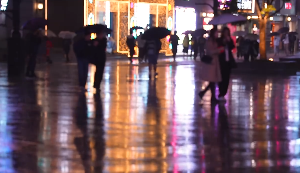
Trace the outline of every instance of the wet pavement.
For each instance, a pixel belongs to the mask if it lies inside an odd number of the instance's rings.
[[[119,172],[150,172],[161,173],[165,172],[234,173],[250,173],[254,172],[263,173],[283,173],[300,172],[300,136],[299,132],[300,122],[300,76],[274,76],[268,77],[249,75],[234,75],[231,81],[226,105],[210,105],[209,93],[204,99],[204,103],[200,104],[196,93],[206,85],[198,79],[198,68],[194,61],[179,59],[177,64],[164,59],[158,66],[159,78],[155,80],[148,80],[148,69],[146,65],[129,65],[127,61],[109,61],[105,70],[104,80],[101,87],[101,94],[95,94],[91,91],[93,74],[90,73],[88,87],[90,92],[80,93],[77,89],[77,73],[76,64],[55,63],[51,65],[40,64],[38,68],[38,80],[7,79],[4,65],[0,65],[0,172],[11,173],[82,173]]]

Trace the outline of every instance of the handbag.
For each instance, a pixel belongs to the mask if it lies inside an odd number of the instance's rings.
[[[201,57],[201,60],[202,62],[207,64],[211,64],[212,60],[212,57],[208,55],[205,55]]]

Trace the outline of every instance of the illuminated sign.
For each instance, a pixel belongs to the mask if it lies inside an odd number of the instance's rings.
[[[8,3],[8,0],[1,0],[1,11],[6,11]]]
[[[237,0],[237,6],[239,10],[244,11],[252,11],[250,12],[254,13],[255,5],[255,0]]]
[[[292,9],[292,3],[285,3],[285,9],[290,9],[288,10]]]
[[[93,1],[93,0],[89,0],[89,1],[92,5]]]
[[[94,20],[94,16],[93,13],[90,13],[88,17],[88,25],[94,25],[95,24]]]
[[[167,29],[171,31],[172,30],[172,26],[173,22],[172,17],[169,17],[167,23]]]

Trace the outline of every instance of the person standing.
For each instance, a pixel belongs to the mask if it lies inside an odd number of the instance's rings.
[[[198,55],[198,51],[199,47],[198,40],[196,36],[194,36],[192,37],[192,41],[193,43],[192,48],[194,51],[194,59],[195,61]]]
[[[145,60],[145,44],[146,42],[143,38],[142,40],[143,34],[141,31],[140,34],[137,38],[137,40],[139,53],[138,57],[139,55],[139,62],[143,62],[141,61]]]
[[[215,95],[215,87],[216,89],[215,83],[220,82],[222,80],[220,67],[219,60],[219,55],[223,50],[224,52],[224,48],[218,48],[218,44],[217,40],[218,34],[217,29],[212,29],[209,34],[209,37],[207,41],[206,47],[207,55],[211,57],[212,59],[211,63],[207,63],[201,62],[200,67],[200,79],[204,80],[209,82],[208,86],[198,94],[201,100],[207,91],[210,90],[211,92],[211,102],[214,103],[218,102]]]
[[[241,51],[242,47],[242,43],[244,39],[243,36],[239,36],[237,40],[236,39],[237,52],[237,56],[238,60],[240,58],[242,58],[242,49]]]
[[[176,59],[177,49],[178,45],[178,41],[180,40],[178,36],[177,35],[177,31],[175,31],[173,36],[172,34],[170,37],[170,42],[172,45],[172,50],[174,62]]]
[[[224,27],[222,30],[221,34],[221,38],[218,39],[218,43],[219,47],[224,47],[224,51],[220,53],[219,57],[221,72],[222,80],[223,81],[219,82],[219,101],[226,101],[226,99],[224,98],[227,93],[228,88],[230,80],[231,72],[232,68],[235,68],[236,64],[235,60],[233,57],[232,51],[235,47],[234,43],[231,37],[229,28],[228,27]]]
[[[87,30],[86,32],[85,30],[84,37],[75,42],[73,46],[74,52],[76,54],[78,70],[79,84],[81,91],[85,91],[85,86],[87,81],[88,73],[89,60],[92,56],[93,50],[92,43],[90,39],[90,34]]]
[[[159,52],[161,48],[161,43],[159,39],[153,39],[151,40],[147,40],[146,43],[145,47],[146,49],[146,55],[148,59],[149,73],[149,77],[151,80],[152,74],[152,69],[154,72],[155,77],[156,79],[158,75],[157,70],[157,62],[159,54]]]
[[[285,34],[285,36],[283,40],[284,46],[285,51],[286,55],[290,55],[289,48],[289,38],[288,34]]]
[[[277,56],[279,53],[280,40],[280,36],[275,36],[274,43],[274,56]]]
[[[133,31],[131,29],[130,31],[130,35],[127,36],[127,38],[126,43],[129,49],[130,59],[130,63],[132,63],[133,56],[135,53],[134,48],[136,45],[135,41],[136,43],[136,41],[133,35]]]
[[[297,37],[293,34],[288,34],[289,36],[289,52],[292,54],[294,54],[294,49],[296,38]]]
[[[186,53],[188,56],[189,44],[189,39],[188,34],[186,34],[183,41],[183,53]]]
[[[26,77],[30,78],[34,78],[37,77],[35,73],[36,62],[38,50],[39,50],[39,46],[41,43],[41,37],[40,32],[41,31],[37,30],[33,32],[32,32],[27,35],[28,47],[28,53],[29,59],[27,65],[26,73]]]
[[[63,48],[66,60],[66,63],[70,62],[69,55],[70,50],[70,46],[72,42],[72,40],[70,39],[63,39]]]
[[[199,49],[200,57],[204,56],[205,54],[205,48],[206,40],[203,36],[203,35],[199,37],[198,41]]]
[[[94,62],[92,62],[96,67],[96,71],[94,77],[94,84],[93,86],[98,94],[100,91],[100,85],[102,81],[105,67],[106,59],[106,52],[107,42],[106,33],[103,31],[99,31],[101,32],[97,33],[97,36],[95,40],[93,40],[93,50],[94,54],[93,56]]]

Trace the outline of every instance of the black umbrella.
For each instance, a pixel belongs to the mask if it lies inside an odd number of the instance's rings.
[[[22,27],[23,30],[30,30],[34,31],[40,29],[40,28],[44,28],[46,24],[47,25],[48,24],[47,20],[43,18],[34,18],[32,19],[27,21]]]
[[[108,26],[101,24],[97,24],[93,25],[89,25],[85,26],[78,31],[77,33],[79,32],[83,32],[96,33],[103,32],[103,31],[107,33],[108,34],[109,34],[113,31],[110,29],[106,27]]]
[[[164,38],[169,35],[170,35],[171,31],[166,28],[162,27],[153,27],[145,31],[145,33],[143,35],[143,39],[148,40],[156,39],[160,39]]]
[[[134,30],[141,29],[145,29],[143,27],[137,26],[133,26],[135,27],[131,27],[130,29]]]
[[[187,30],[189,31],[185,31],[184,33],[181,34],[192,34],[196,31]]]
[[[278,32],[273,32],[268,35],[270,36],[272,37],[273,36],[279,36],[281,34]]]
[[[279,29],[278,32],[281,33],[288,33],[289,31],[289,27],[283,27]]]
[[[205,30],[201,28],[202,29],[198,29],[194,31],[194,35],[199,36],[203,36],[203,35],[208,33],[209,32]]]
[[[298,33],[296,32],[290,32],[287,34],[292,35],[298,35]]]

